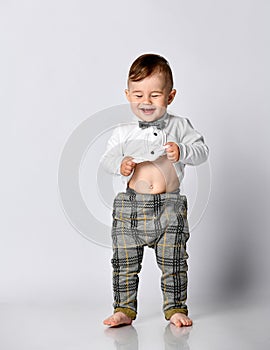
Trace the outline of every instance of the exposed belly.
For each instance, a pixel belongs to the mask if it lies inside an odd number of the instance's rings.
[[[171,192],[179,188],[179,183],[174,166],[167,158],[166,155],[159,158],[153,162],[148,161],[137,164],[134,172],[132,177],[129,182],[129,187],[133,189],[139,193],[150,193],[154,194],[159,193]]]

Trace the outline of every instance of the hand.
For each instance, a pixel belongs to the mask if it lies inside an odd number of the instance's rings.
[[[173,142],[168,142],[163,146],[165,146],[165,150],[167,155],[167,158],[172,162],[177,162],[179,160],[180,156],[180,150],[177,144]]]
[[[136,165],[137,164],[132,161],[133,158],[131,157],[125,157],[122,161],[120,168],[120,173],[124,176],[129,176],[132,172]]]

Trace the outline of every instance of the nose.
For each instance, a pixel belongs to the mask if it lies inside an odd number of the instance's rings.
[[[152,104],[151,97],[149,96],[145,96],[143,100],[143,103],[146,104]]]

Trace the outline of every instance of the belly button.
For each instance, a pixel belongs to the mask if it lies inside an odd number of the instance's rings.
[[[153,189],[153,185],[150,185],[149,188],[152,189]]]

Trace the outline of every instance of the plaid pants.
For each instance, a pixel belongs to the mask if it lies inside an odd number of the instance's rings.
[[[113,272],[114,312],[122,311],[132,319],[136,319],[137,309],[137,292],[139,279],[138,275],[141,269],[144,247],[147,246],[155,249],[156,260],[162,274],[161,279],[161,287],[163,294],[163,310],[168,320],[175,312],[188,313],[186,304],[187,294],[187,263],[188,255],[186,251],[186,243],[189,237],[189,232],[187,218],[187,201],[186,196],[180,195],[179,190],[174,192],[158,194],[140,194],[128,188],[126,192],[119,192],[114,200],[113,211],[112,240],[113,244],[113,256],[112,260]]]

